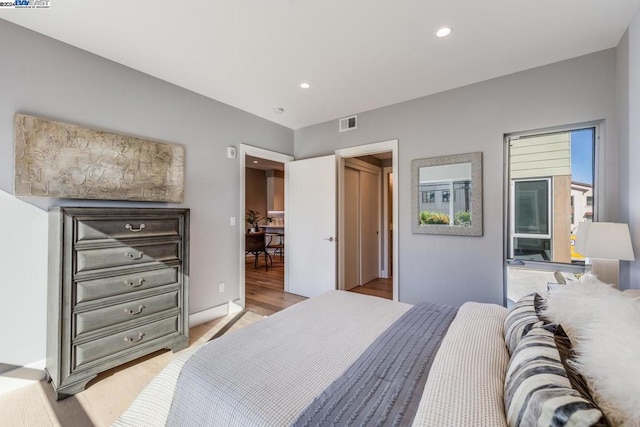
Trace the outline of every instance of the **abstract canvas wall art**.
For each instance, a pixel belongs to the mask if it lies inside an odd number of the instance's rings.
[[[21,114],[15,114],[15,171],[14,192],[16,196],[34,196],[56,198],[147,201],[163,202],[182,202],[184,190],[184,147],[180,145],[156,142],[39,118]]]

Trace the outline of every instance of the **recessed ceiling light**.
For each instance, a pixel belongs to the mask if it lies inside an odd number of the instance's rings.
[[[300,84],[300,87],[304,89],[306,89],[310,88],[310,84],[308,82],[304,82]]]
[[[257,160],[253,160],[254,165],[255,164],[258,164],[260,162]]]
[[[277,114],[282,114],[284,111],[284,109],[280,107],[277,107],[273,109],[273,112]]]
[[[440,28],[436,33],[436,36],[440,38],[446,37],[447,36],[451,34],[452,30],[450,27],[442,27],[444,28]]]

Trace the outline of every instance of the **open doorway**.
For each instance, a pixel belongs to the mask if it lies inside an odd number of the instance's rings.
[[[242,144],[239,151],[241,174],[241,216],[239,221],[240,243],[242,256],[240,262],[240,304],[244,307],[260,314],[269,315],[275,311],[269,311],[268,301],[272,299],[283,300],[286,286],[286,261],[284,240],[285,236],[285,190],[284,163],[293,160],[290,156]],[[297,299],[290,304],[300,301]]]
[[[397,196],[394,190],[394,184],[398,178],[393,173],[397,165],[397,140],[394,140],[337,151],[339,182],[339,205],[338,226],[340,235],[338,256],[339,260],[338,288],[395,300],[398,299],[398,290],[397,263],[393,260],[397,252],[394,243],[394,225],[397,220]]]
[[[284,196],[284,164],[266,159],[246,155],[245,162],[245,227],[247,231],[245,242],[245,281],[250,277],[252,282],[270,288],[284,290]],[[276,274],[267,274],[270,270]]]
[[[245,154],[245,225],[246,230],[245,239],[245,308],[263,315],[272,314],[265,307],[274,296],[279,296],[284,293],[285,278],[285,204],[284,163]]]
[[[392,153],[390,151],[371,155],[348,158],[344,159],[344,176],[343,189],[345,197],[344,206],[344,258],[344,290],[373,295],[389,299],[393,297],[392,278],[388,271],[389,260],[387,247],[389,238],[388,231],[388,221],[384,221],[384,213],[389,211],[388,199],[385,200],[384,193],[390,191],[383,172],[384,168],[391,168]]]

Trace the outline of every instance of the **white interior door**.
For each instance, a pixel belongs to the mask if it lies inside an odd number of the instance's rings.
[[[336,289],[336,157],[332,155],[328,156],[289,162],[285,164],[285,170],[287,186],[285,198],[286,204],[286,227],[285,242],[287,274],[285,288],[288,292],[308,297],[313,297],[326,291]]]

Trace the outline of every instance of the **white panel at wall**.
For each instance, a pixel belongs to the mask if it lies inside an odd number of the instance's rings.
[[[25,365],[45,359],[47,295],[47,277],[48,217],[47,212],[16,198],[12,195],[0,190],[0,221],[2,225],[0,237],[0,258],[2,265],[2,283],[0,287],[0,340],[2,344],[0,354],[0,363]]]

